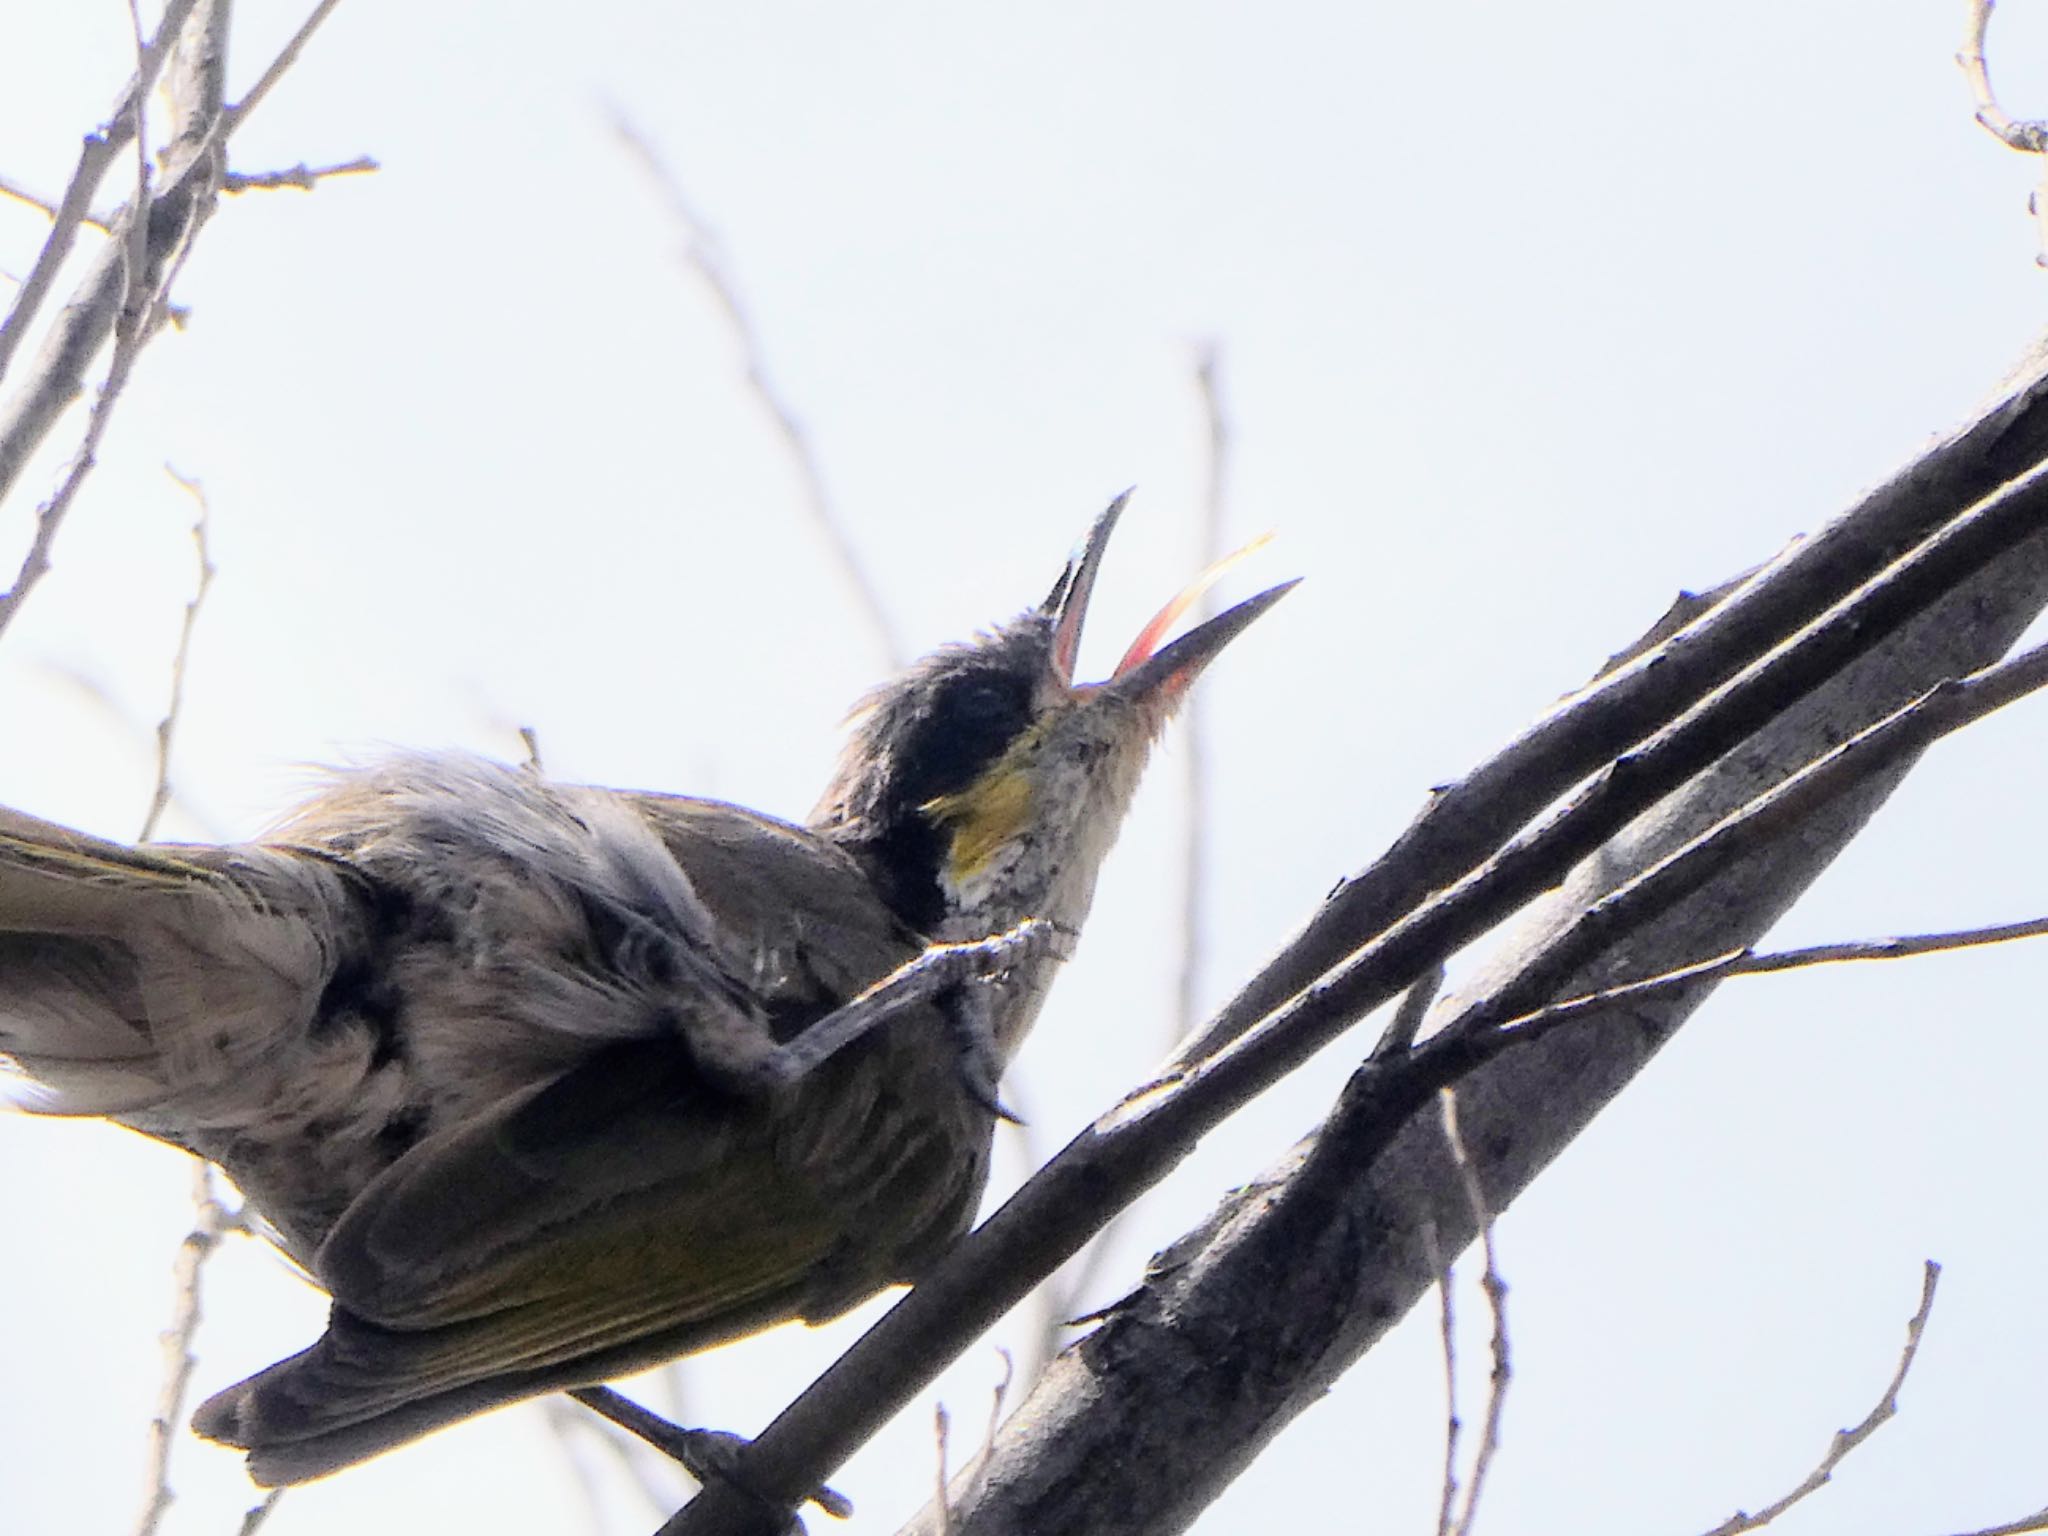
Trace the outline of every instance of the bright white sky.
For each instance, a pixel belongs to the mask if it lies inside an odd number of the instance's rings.
[[[801,816],[825,776],[840,712],[882,669],[806,530],[797,486],[659,200],[607,126],[623,110],[659,146],[722,235],[785,390],[807,421],[842,515],[915,647],[962,635],[1042,596],[1072,538],[1117,489],[1142,488],[1102,586],[1086,665],[1104,671],[1146,613],[1190,572],[1203,451],[1193,346],[1219,341],[1234,432],[1232,531],[1281,535],[1234,591],[1304,571],[1312,578],[1204,683],[1220,784],[1205,998],[1219,1000],[1339,876],[1379,851],[1434,783],[1459,774],[1646,626],[1679,587],[1709,586],[1818,524],[1988,389],[2039,325],[2045,289],[2023,207],[2030,168],[1976,130],[1954,65],[1961,6],[1868,1],[1525,5],[754,5],[349,3],[235,144],[244,171],[375,154],[381,175],[227,202],[178,290],[192,323],[151,350],[43,587],[0,649],[0,802],[121,836],[141,818],[172,643],[191,579],[188,501],[160,472],[167,460],[206,484],[219,577],[193,655],[170,835],[246,835],[290,802],[306,765],[398,743],[514,753],[527,723],[562,777],[722,794]],[[2046,1502],[2039,1004],[2048,951],[2020,949],[1733,985],[1501,1224],[1517,1372],[1484,1524],[1504,1530],[1699,1531],[1792,1485],[1889,1376],[1927,1256],[1948,1268],[1900,1418],[1781,1529],[1789,1533],[1934,1532],[2009,1520]],[[0,1529],[120,1531],[134,1508],[174,1249],[187,1224],[182,1160],[116,1129],[0,1120]],[[2042,911],[2044,708],[2030,704],[1941,749],[1779,935],[1810,941],[2012,918]],[[1159,1056],[1170,980],[1179,773],[1164,762],[1105,878],[1094,923],[1014,1082],[1049,1148]],[[1433,1310],[1427,1308],[1264,1456],[1199,1529],[1431,1528],[1443,1413]],[[292,1496],[270,1528],[284,1536],[390,1529],[583,1529],[585,1503],[538,1410],[506,1411]],[[120,0],[0,1],[0,174],[53,193],[128,69]],[[1145,1211],[1108,1266],[1103,1292],[1315,1122],[1363,1043],[1352,1039],[1212,1140]],[[246,1243],[212,1268],[198,1388],[209,1391],[310,1341],[319,1301]],[[756,1429],[847,1333],[752,1342],[691,1371],[692,1417]],[[931,1486],[928,1400],[843,1472],[864,1532],[889,1532]],[[172,1532],[230,1532],[251,1497],[232,1456],[181,1440]],[[2010,5],[1992,38],[2013,111],[2048,110],[2044,8]],[[0,514],[8,570],[80,424]],[[246,4],[236,79],[246,84],[300,9]],[[997,1364],[978,1348],[940,1386],[958,1425],[978,1423]],[[26,272],[43,222],[0,204],[0,270]],[[1466,1292],[1468,1378],[1484,1375],[1482,1309]],[[651,1530],[652,1516],[620,1498],[607,1530]]]

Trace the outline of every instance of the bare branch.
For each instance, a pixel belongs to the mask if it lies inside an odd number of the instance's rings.
[[[141,297],[140,290],[148,263],[149,233],[147,221],[140,217],[130,217],[126,226],[127,267],[122,305],[124,323],[134,325],[140,321]],[[136,182],[131,207],[138,211],[149,206],[151,199],[151,160],[146,133],[145,99],[139,96],[131,101],[133,119],[130,130],[136,161]],[[138,77],[145,66],[146,47],[138,0],[127,0],[137,58]]]
[[[706,283],[740,348],[749,387],[775,427],[796,470],[810,517],[863,623],[888,667],[900,666],[904,656],[893,623],[860,554],[833,509],[820,465],[805,428],[769,373],[765,348],[741,297],[737,283],[720,258],[718,237],[684,192],[679,178],[630,118],[614,110],[613,130],[666,200],[673,218],[684,235],[683,259]]]
[[[317,167],[302,162],[288,169],[262,173],[244,173],[229,171],[223,176],[221,190],[229,195],[251,191],[284,188],[312,191],[320,181],[335,177],[378,172],[382,167],[372,156],[362,155],[348,161]]]
[[[1560,927],[1524,965],[1514,980],[1465,1013],[1458,1028],[1489,1027],[1518,1012],[1526,1022],[1544,1011],[1542,1002],[1569,974],[1613,943],[1615,936],[1669,910],[1713,876],[1793,828],[1823,806],[1940,738],[2048,684],[2048,643],[2009,662],[1939,684],[1874,725],[1869,726],[1685,843],[1677,850],[1617,886]],[[1963,946],[1930,938],[1915,948],[1910,940],[1882,941],[1878,948],[1831,946],[1812,958],[1761,966],[1730,959],[1694,969],[1694,984],[1705,974],[1788,968],[1837,960],[1883,958]],[[1977,943],[2028,936],[2028,925],[2009,925]]]
[[[340,0],[321,0],[243,98],[224,112],[224,132],[231,132],[242,124],[296,62],[316,31],[338,6]]]
[[[1931,1259],[1925,1263],[1921,1301],[1908,1323],[1906,1340],[1893,1375],[1878,1402],[1864,1419],[1852,1428],[1837,1432],[1823,1458],[1800,1485],[1753,1515],[1740,1511],[1709,1532],[1707,1536],[1736,1536],[1765,1527],[1796,1504],[1828,1483],[1837,1467],[1898,1412],[1897,1397],[1914,1362],[1933,1305],[1941,1266]]]
[[[30,545],[10,590],[0,594],[0,632],[4,629],[48,568],[53,541],[95,460],[109,418],[142,349],[173,313],[168,296],[216,202],[226,137],[288,66],[338,0],[323,0],[240,107],[231,111],[223,105],[228,0],[171,0],[156,38],[150,43],[121,109],[129,118],[102,131],[100,148],[91,138],[36,266],[0,330],[0,371],[4,369],[63,259],[113,148],[135,137],[142,103],[164,57],[177,54],[168,81],[174,108],[173,136],[154,196],[137,195],[113,222],[112,237],[51,329],[33,373],[0,408],[0,497],[5,495],[59,417],[84,390],[87,370],[110,335],[115,345],[78,449],[56,492],[39,507]]]
[[[1765,953],[1738,950],[1651,977],[1563,1000],[1510,1021],[1504,1028],[1544,1028],[1621,1004],[1640,1003],[1705,982],[1740,976],[1764,974],[1827,964],[1906,958],[1940,952],[1981,947],[2032,937],[2048,936],[2048,916],[2009,923],[1962,930],[1833,943]]]
[[[1199,697],[1191,696],[1183,707],[1178,739],[1184,765],[1181,942],[1169,1049],[1187,1037],[1197,1025],[1198,985],[1206,946],[1203,921],[1207,873],[1208,771],[1206,713]],[[1194,367],[1205,421],[1208,448],[1197,569],[1206,568],[1221,555],[1230,432],[1220,396],[1218,348],[1212,341],[1199,347]],[[1194,625],[1207,620],[1216,611],[1212,594],[1205,590],[1190,619]]]
[[[287,1491],[284,1487],[271,1488],[261,1502],[247,1511],[239,1528],[238,1536],[253,1536],[265,1524]]]
[[[1991,86],[1985,52],[1985,38],[1995,0],[1968,0],[1965,42],[1955,59],[1964,72],[1975,103],[1975,120],[2000,141],[2015,150],[2040,156],[2048,149],[2048,122],[2015,120],[2001,107]],[[2029,208],[2036,220],[2042,249],[2036,256],[2036,265],[2048,265],[2048,158],[2041,162],[2041,179],[2029,200]]]
[[[996,1352],[1002,1363],[1002,1374],[992,1390],[988,1416],[981,1443],[963,1476],[964,1487],[960,1498],[970,1499],[977,1495],[986,1476],[1004,1406],[1015,1377],[1014,1361],[1009,1351],[999,1347]]]
[[[1383,1036],[1374,1046],[1373,1056],[1387,1060],[1411,1049],[1442,986],[1447,972],[1440,964],[1417,980],[1403,995]]]
[[[204,115],[220,68],[226,0],[186,7],[185,25],[170,51],[177,58],[168,81],[179,112],[173,123],[175,141],[155,197],[141,189],[116,219],[111,238],[59,318],[28,381],[0,410],[0,496],[4,496],[43,438],[84,387],[85,370],[110,334],[114,349],[78,449],[57,491],[39,507],[31,541],[11,588],[0,596],[0,633],[4,631],[28,594],[49,568],[51,547],[65,516],[94,464],[112,412],[140,353],[168,315],[168,294],[191,249],[191,240],[210,214],[218,165],[219,114]],[[137,140],[143,92],[131,92],[127,136]],[[166,41],[161,28],[138,72],[138,79],[152,74],[149,55]],[[60,223],[49,240],[72,233]]]
[[[2038,154],[2048,151],[2048,122],[2015,120],[2000,106],[1990,82],[1984,42],[1996,0],[1968,0],[1966,11],[1966,36],[1955,59],[1965,74],[1976,107],[1975,118],[1991,134],[2016,151]]]
[[[175,1303],[171,1325],[161,1336],[164,1358],[163,1379],[156,1412],[149,1425],[145,1502],[134,1529],[137,1536],[154,1536],[174,1497],[167,1480],[173,1442],[184,1421],[184,1406],[196,1361],[191,1348],[201,1320],[201,1269],[226,1232],[239,1228],[239,1218],[220,1204],[211,1165],[195,1157],[191,1166],[194,1225],[181,1244],[174,1267]]]
[[[1458,1124],[1456,1087],[1445,1087],[1439,1094],[1446,1143],[1463,1184],[1473,1220],[1480,1233],[1485,1260],[1481,1283],[1492,1321],[1492,1366],[1484,1426],[1458,1517],[1448,1525],[1447,1536],[1470,1536],[1484,1483],[1500,1444],[1500,1429],[1506,1394],[1512,1375],[1506,1312],[1507,1287],[1498,1267],[1492,1217],[1475,1165],[1467,1151]],[[1453,1482],[1447,1475],[1446,1515]],[[1447,1317],[1449,1276],[1445,1281]]]
[[[659,1514],[678,1503],[689,1476],[674,1460],[604,1417],[582,1411],[582,1406],[565,1394],[539,1400],[548,1425],[582,1491],[591,1529],[600,1536],[606,1528],[605,1511],[609,1469],[613,1467],[629,1481],[649,1511]],[[608,1460],[602,1467],[584,1452],[590,1446],[602,1451]]]
[[[933,1502],[939,1536],[951,1536],[950,1503],[948,1492],[947,1460],[948,1454],[949,1414],[942,1401],[934,1404],[933,1424],[934,1438],[935,1482]]]
[[[156,775],[149,808],[137,840],[144,843],[153,839],[162,815],[172,799],[170,768],[175,732],[181,711],[192,640],[196,622],[215,575],[208,544],[209,509],[202,485],[166,464],[166,473],[193,497],[198,510],[192,530],[197,555],[198,575],[193,596],[186,606],[172,665],[170,695],[166,711],[156,728]]]
[[[60,216],[59,206],[33,193],[6,177],[0,175],[0,196],[4,196],[39,211],[54,221]],[[111,233],[112,215],[104,216],[87,213],[79,216],[77,223],[107,233]]]
[[[1480,867],[1516,830],[1620,752],[1674,721],[1734,676],[1769,655],[1831,604],[1856,591],[1963,513],[2048,458],[2048,372],[2037,349],[2000,397],[1817,535],[1797,543],[1661,643],[1602,675],[1472,773],[1434,792],[1408,829],[1374,865],[1342,882],[1303,929],[1176,1056],[1182,1064],[1208,1056],[1352,954],[1362,937],[1384,931],[1433,892]]]
[[[2034,1533],[2048,1532],[2048,1506],[2015,1521],[1966,1533],[1958,1533],[1958,1536],[2034,1536]]]
[[[4,378],[18,345],[32,323],[70,251],[78,227],[86,220],[91,200],[114,157],[126,143],[175,39],[179,36],[199,0],[168,0],[155,36],[145,48],[137,70],[105,125],[85,138],[72,178],[52,215],[53,227],[5,319],[0,321],[0,378]],[[12,476],[0,471],[0,493]]]
[[[1454,1273],[1439,1244],[1434,1223],[1426,1220],[1421,1226],[1419,1236],[1439,1294],[1441,1351],[1444,1364],[1446,1417],[1442,1486],[1437,1525],[1438,1536],[1450,1536],[1454,1522],[1458,1488],[1458,1448],[1463,1426],[1458,1403]]]
[[[738,1451],[746,1445],[742,1438],[727,1432],[683,1427],[667,1420],[608,1386],[576,1387],[565,1394],[676,1462],[706,1487],[739,1484],[734,1470]],[[852,1502],[842,1493],[821,1483],[804,1496],[837,1519],[849,1518],[853,1512]],[[743,1491],[738,1496],[753,1502],[752,1495]]]

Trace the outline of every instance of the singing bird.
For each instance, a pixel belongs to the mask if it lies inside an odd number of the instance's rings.
[[[858,707],[838,772],[803,827],[722,802],[554,783],[534,771],[456,755],[408,755],[344,774],[261,841],[226,846],[116,845],[7,811],[0,818],[0,1088],[23,1109],[111,1119],[220,1165],[275,1240],[333,1299],[326,1333],[308,1349],[212,1397],[193,1418],[199,1434],[245,1449],[257,1482],[286,1485],[325,1475],[459,1419],[531,1395],[597,1383],[791,1319],[828,1320],[888,1284],[916,1280],[972,1223],[988,1170],[997,1078],[1041,1008],[1060,955],[1041,945],[999,971],[919,995],[834,1051],[786,1066],[810,1030],[926,952],[1031,926],[1077,931],[1153,740],[1204,666],[1293,584],[1272,588],[1161,645],[1206,578],[1165,606],[1102,684],[1074,683],[1081,625],[1122,497],[1090,529],[1044,604],[976,639],[927,656]]]

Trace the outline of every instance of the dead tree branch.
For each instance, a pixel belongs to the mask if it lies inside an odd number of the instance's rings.
[[[172,105],[172,134],[150,189],[146,159],[138,192],[111,220],[108,239],[49,330],[34,364],[0,405],[0,500],[9,495],[32,456],[67,409],[84,393],[91,364],[110,341],[113,347],[79,446],[56,491],[39,507],[29,545],[11,587],[0,595],[0,633],[47,570],[56,535],[96,460],[110,417],[143,349],[171,315],[169,293],[215,205],[225,175],[226,140],[292,63],[338,0],[323,0],[238,106],[225,103],[226,51],[231,12],[229,0],[172,0],[155,37],[143,47],[136,72],[109,125],[89,137],[41,253],[0,328],[0,379],[4,379],[70,248],[95,191],[118,150],[136,140],[142,104],[168,57],[167,86]]]

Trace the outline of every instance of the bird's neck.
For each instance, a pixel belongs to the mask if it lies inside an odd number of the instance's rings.
[[[860,864],[884,903],[910,929],[929,938],[939,938],[949,910],[941,878],[950,854],[948,833],[915,811],[885,821],[863,820],[820,824],[813,829],[837,844]]]

